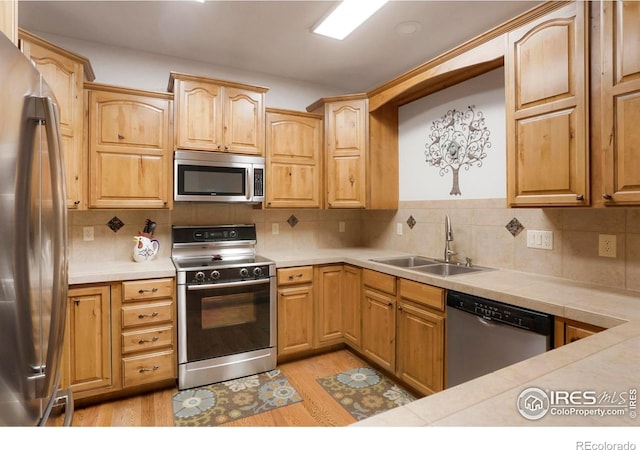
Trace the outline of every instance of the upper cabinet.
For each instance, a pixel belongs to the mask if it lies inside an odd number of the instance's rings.
[[[264,155],[264,139],[265,103],[264,99],[266,88],[176,73],[171,72],[168,89],[175,94],[175,125],[176,147],[184,149],[227,152],[256,155]]]
[[[0,3],[0,32],[5,34],[14,44],[18,44],[18,0],[2,0]]]
[[[324,207],[332,208],[396,209],[398,204],[398,156],[397,133],[397,108],[382,108],[374,114],[369,114],[367,94],[357,94],[348,96],[324,98],[307,107],[307,111],[324,114]]]
[[[541,17],[508,34],[508,46],[505,56],[507,136],[507,193],[509,206],[584,206],[589,204],[588,87],[588,35],[587,18],[588,2],[574,2]]]
[[[171,138],[172,110],[172,95],[161,93],[135,90],[91,83],[84,83],[87,91],[89,159],[89,208],[170,208],[172,203],[172,142]]]
[[[266,187],[266,206],[270,208],[289,208],[294,207],[317,208],[321,207],[321,185],[322,163],[321,159],[323,136],[323,120],[322,115],[284,110],[266,109],[266,162],[269,182]]]
[[[85,186],[86,180],[84,174],[86,165],[83,146],[83,84],[84,80],[91,81],[95,78],[89,60],[52,44],[20,28],[19,32],[20,46],[25,56],[29,58],[43,76],[55,95],[59,106],[60,126],[62,141],[62,149],[65,165],[67,204],[69,208],[78,209],[86,208]]]
[[[601,83],[601,133],[602,163],[602,192],[594,192],[594,196],[601,194],[605,205],[640,205],[640,10],[640,2],[634,1],[600,2],[601,59],[593,63],[600,63]]]

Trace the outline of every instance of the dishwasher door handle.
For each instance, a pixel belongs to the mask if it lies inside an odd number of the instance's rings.
[[[480,316],[476,316],[477,320],[483,325],[489,327],[496,327],[499,325],[492,322],[490,319],[486,319]]]

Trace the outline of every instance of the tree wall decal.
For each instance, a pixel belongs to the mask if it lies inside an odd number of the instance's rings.
[[[425,144],[426,149],[425,154],[427,163],[439,169],[440,177],[451,170],[453,177],[450,195],[461,195],[459,184],[459,172],[461,168],[468,170],[473,166],[482,167],[482,161],[488,154],[484,151],[492,146],[489,140],[490,132],[486,126],[483,113],[475,110],[475,105],[467,107],[466,111],[450,110],[439,120],[434,121],[430,128],[430,141]]]

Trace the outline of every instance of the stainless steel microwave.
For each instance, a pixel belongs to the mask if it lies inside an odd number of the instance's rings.
[[[265,164],[265,158],[256,156],[247,156],[234,154],[205,151],[192,151],[176,150],[174,154],[174,200],[178,202],[206,202],[259,203],[264,200]]]

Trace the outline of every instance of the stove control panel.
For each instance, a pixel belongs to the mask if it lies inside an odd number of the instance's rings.
[[[189,285],[216,284],[269,278],[274,271],[267,263],[262,265],[252,266],[222,267],[212,270],[189,270],[178,272],[178,282]]]

